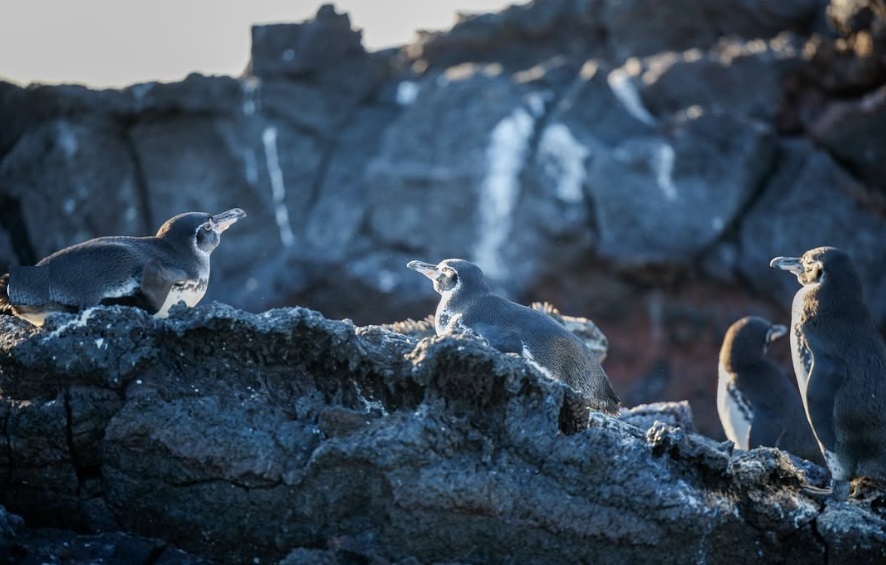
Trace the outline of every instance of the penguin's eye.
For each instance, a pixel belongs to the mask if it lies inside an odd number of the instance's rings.
[[[441,292],[452,290],[456,286],[458,279],[458,275],[452,268],[444,267],[441,271],[441,277],[435,281],[435,289]]]
[[[812,266],[812,268],[815,279],[819,280],[824,277],[824,270],[823,265],[820,261],[816,261]]]
[[[207,222],[203,224],[202,227],[205,231],[210,231],[212,230],[212,226],[211,222]]]

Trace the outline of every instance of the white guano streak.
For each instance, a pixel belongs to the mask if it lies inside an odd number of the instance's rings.
[[[398,84],[396,94],[396,101],[398,105],[403,106],[411,105],[417,97],[420,89],[418,83],[411,81],[403,81]]]
[[[94,311],[94,307],[91,308],[88,308],[80,312],[77,318],[67,322],[45,336],[44,340],[59,338],[66,329],[84,327]]]
[[[561,200],[567,203],[580,203],[583,199],[583,186],[586,177],[585,162],[589,154],[588,149],[575,139],[566,125],[561,123],[555,123],[544,129],[539,145],[539,154],[546,172],[551,177],[557,179],[556,189],[557,195]]]
[[[609,73],[607,77],[607,82],[612,92],[630,114],[638,120],[649,125],[653,125],[656,121],[644,106],[637,90],[628,71],[624,68],[617,68]]]
[[[535,121],[525,109],[518,107],[509,115],[496,124],[490,135],[490,141],[486,151],[487,171],[480,188],[478,207],[479,221],[478,240],[474,248],[474,258],[490,278],[501,278],[507,274],[507,270],[500,257],[500,248],[510,234],[513,222],[511,217],[517,200],[519,189],[519,175],[524,165]]]
[[[245,116],[250,116],[254,115],[259,106],[258,101],[258,90],[260,86],[260,79],[254,77],[250,77],[241,80],[241,88],[243,95],[243,102],[242,111]]]
[[[675,152],[672,146],[665,143],[660,145],[654,156],[654,166],[656,173],[656,180],[658,185],[668,200],[673,201],[677,200],[677,190],[672,178],[675,158]]]
[[[285,186],[282,171],[279,165],[276,141],[278,132],[274,126],[267,126],[263,132],[262,138],[266,157],[266,161],[272,190],[272,197],[275,210],[275,217],[280,233],[281,240],[284,246],[289,247],[294,244],[294,237],[289,218],[288,211],[284,203],[285,193]]]
[[[79,146],[75,130],[71,126],[67,121],[62,120],[57,123],[57,132],[56,141],[61,148],[66,158],[73,158],[77,153]]]

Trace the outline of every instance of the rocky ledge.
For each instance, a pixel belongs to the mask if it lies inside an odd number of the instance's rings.
[[[575,397],[569,389],[536,373],[516,357],[502,355],[472,338],[414,338],[379,326],[360,327],[298,307],[251,314],[214,302],[191,310],[175,309],[168,320],[156,320],[135,309],[113,307],[54,317],[40,330],[11,317],[0,317],[0,442],[0,495],[7,509],[0,513],[0,549],[12,562],[127,563],[579,563],[882,563],[886,556],[886,494],[868,487],[846,502],[817,502],[801,492],[802,484],[823,485],[822,469],[772,448],[743,452],[695,433],[686,404],[636,407],[617,419],[594,413],[585,427],[576,430],[564,416]]]

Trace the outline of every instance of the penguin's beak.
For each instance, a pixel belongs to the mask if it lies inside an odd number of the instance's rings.
[[[799,276],[804,271],[803,266],[799,257],[776,257],[771,260],[770,267],[776,268],[788,271]]]
[[[408,263],[407,267],[420,273],[432,280],[436,280],[440,276],[441,272],[437,268],[437,266],[420,261],[414,260]]]
[[[783,325],[773,325],[767,333],[766,340],[767,343],[770,343],[783,336],[787,333],[787,327]]]
[[[213,230],[219,235],[247,214],[241,209],[235,208],[218,214],[211,217],[211,222]]]

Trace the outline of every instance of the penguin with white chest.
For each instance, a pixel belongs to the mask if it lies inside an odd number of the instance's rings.
[[[807,420],[802,402],[797,390],[778,366],[766,356],[770,344],[788,332],[784,325],[774,325],[761,317],[747,316],[733,323],[727,331],[720,350],[717,401],[718,414],[727,437],[740,449],[747,450],[763,446],[780,448],[808,460],[824,465],[824,461]]]
[[[493,293],[486,282],[482,270],[475,264],[459,259],[447,259],[435,265],[419,261],[410,261],[407,266],[433,280],[434,288],[441,296],[435,315],[435,329],[438,336],[470,330],[501,352],[518,354],[547,377],[564,382],[587,399],[591,408],[612,415],[618,415],[620,402],[597,358],[576,335],[544,313],[515,303]]]
[[[182,301],[191,308],[201,300],[207,289],[210,270],[210,254],[219,245],[221,234],[246,214],[243,210],[236,208],[216,215],[194,212],[177,215],[163,224],[154,237],[100,237],[61,250],[43,259],[34,267],[12,266],[8,274],[0,278],[0,307],[38,326],[43,324],[46,315],[53,312],[77,312],[93,306],[114,304],[136,306],[160,317],[166,317],[171,306]]]
[[[820,247],[809,250],[800,257],[775,257],[769,265],[796,274],[801,285],[792,302],[791,345],[794,369],[807,416],[834,480],[832,495],[844,499],[849,489],[848,481],[860,477],[886,481],[886,346],[872,319],[864,300],[861,279],[852,259],[841,250],[831,247]]]

